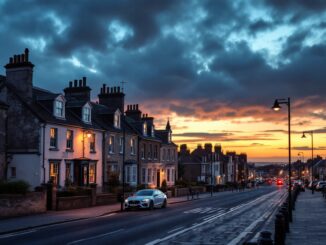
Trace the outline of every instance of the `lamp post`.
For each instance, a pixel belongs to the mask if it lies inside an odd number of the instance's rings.
[[[302,165],[304,165],[304,152],[298,152],[298,156],[303,158],[301,159],[303,160],[299,159],[300,160],[299,171],[300,171],[299,174],[301,180],[302,178]]]
[[[278,111],[282,108],[281,107],[280,105],[283,104],[287,105],[288,109],[288,176],[289,180],[288,189],[288,207],[289,217],[289,221],[292,222],[292,210],[291,187],[291,108],[290,99],[289,97],[286,99],[276,99],[272,108],[273,110]]]
[[[123,134],[122,147],[123,147],[122,150],[123,150],[122,153],[122,189],[121,206],[121,211],[125,210],[124,209],[125,193],[125,137],[126,139],[125,132],[125,117],[123,113],[121,116],[121,122]]]
[[[211,198],[213,195],[213,159],[214,155],[212,153],[211,155]]]
[[[313,168],[313,162],[314,156],[313,152],[314,148],[313,143],[313,131],[304,131],[301,138],[306,138],[306,135],[304,134],[310,134],[311,138],[311,164],[310,177],[310,181],[312,181],[313,177],[313,172],[312,174],[313,170],[312,172]]]

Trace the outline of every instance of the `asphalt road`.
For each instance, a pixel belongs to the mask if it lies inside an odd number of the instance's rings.
[[[8,244],[12,245],[17,244],[94,244],[110,244],[114,245],[133,244],[233,244],[239,244],[249,237],[256,228],[261,226],[278,204],[284,193],[284,189],[277,188],[274,186],[271,186],[243,192],[227,192],[221,193],[217,196],[192,201],[169,205],[166,209],[156,209],[152,211],[130,211],[119,213],[113,213],[106,216],[85,220],[71,222],[28,230],[19,233],[0,236],[0,245]]]

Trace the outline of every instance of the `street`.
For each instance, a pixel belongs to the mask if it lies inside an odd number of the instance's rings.
[[[212,197],[186,202],[169,205],[166,209],[156,209],[152,211],[144,210],[129,211],[121,213],[113,213],[101,217],[85,220],[77,221],[27,230],[13,234],[8,234],[0,236],[0,244],[121,244],[239,244],[249,237],[254,235],[256,229],[258,229],[271,214],[274,209],[283,197],[285,192],[285,188],[277,188],[274,186],[267,186],[241,192],[224,192]]]

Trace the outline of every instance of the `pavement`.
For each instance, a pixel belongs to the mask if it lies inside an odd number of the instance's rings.
[[[326,244],[326,199],[322,197],[322,192],[316,192],[311,195],[311,191],[306,189],[306,192],[301,192],[297,199],[295,207],[295,211],[293,211],[293,221],[290,225],[290,233],[286,237],[286,245],[302,245],[306,244],[313,245],[317,245]]]
[[[111,214],[111,213],[120,212],[120,203],[116,203],[116,204],[100,206],[78,209],[69,210],[61,211],[47,211],[46,213],[34,215],[25,216],[9,218],[4,219],[0,219],[0,235],[17,232],[20,232],[29,229],[47,226],[82,220],[84,220]],[[168,204],[172,204],[196,200],[210,197],[212,195],[209,193],[198,194],[198,197],[195,195],[193,200],[190,196],[190,199],[186,196],[170,198],[168,200]],[[214,196],[219,194],[219,192],[213,194]]]

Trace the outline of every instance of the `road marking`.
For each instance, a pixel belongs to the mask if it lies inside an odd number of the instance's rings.
[[[173,232],[181,229],[185,227],[181,226],[179,227],[174,229],[167,232],[168,233],[172,233]]]
[[[18,232],[7,234],[0,236],[0,239],[2,239],[10,237],[18,236],[27,234],[32,233],[38,231],[35,229],[26,231],[20,232]]]
[[[75,244],[86,241],[95,239],[100,238],[105,236],[114,234],[124,230],[125,229],[120,229],[118,230],[102,234],[95,236],[82,239],[70,242],[71,243],[67,243],[67,245]]]
[[[113,216],[117,214],[118,213],[111,213],[106,215],[100,216],[97,218],[101,218]]]
[[[206,220],[202,222],[192,226],[176,232],[169,235],[160,239],[157,239],[153,241],[147,243],[144,245],[154,245],[164,241],[166,241],[172,238],[194,229],[198,227],[206,224],[211,222],[212,221],[232,212],[244,206],[246,206],[250,204],[252,204],[259,201],[263,199],[266,199],[273,194],[278,191],[275,191],[268,194],[262,196],[252,201],[248,202],[243,205],[239,205],[238,207],[233,208],[233,210],[230,209],[230,210],[226,212],[219,215],[214,215]]]

